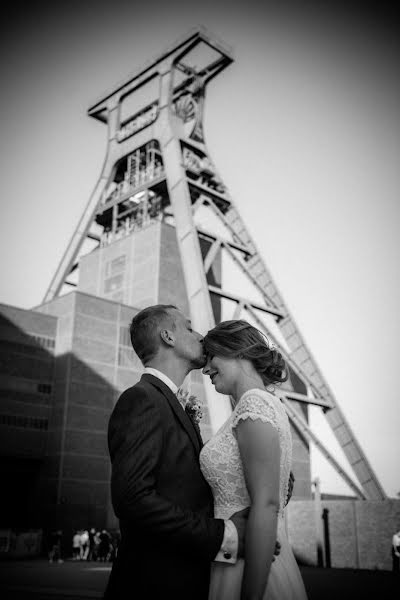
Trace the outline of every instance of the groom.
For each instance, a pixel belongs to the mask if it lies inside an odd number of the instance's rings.
[[[235,562],[238,554],[243,555],[245,511],[233,515],[230,520],[214,519],[212,493],[200,470],[199,457],[202,441],[199,433],[177,398],[176,393],[190,370],[203,368],[205,361],[201,335],[192,330],[190,321],[173,305],[155,305],[142,310],[133,318],[130,328],[132,346],[145,367],[141,380],[121,395],[110,417],[108,432],[108,441],[112,467],[111,492],[114,511],[120,521],[121,541],[105,594],[105,600],[140,599],[207,600],[211,561]]]

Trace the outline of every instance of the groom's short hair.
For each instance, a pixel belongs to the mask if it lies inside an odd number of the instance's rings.
[[[161,341],[158,332],[163,321],[167,318],[171,318],[170,310],[174,309],[177,310],[177,306],[160,304],[145,308],[135,315],[132,320],[130,326],[130,336],[133,349],[144,365],[155,356],[159,348]]]

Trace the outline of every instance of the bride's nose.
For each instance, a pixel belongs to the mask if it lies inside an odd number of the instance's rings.
[[[203,369],[202,372],[204,375],[208,375],[210,371],[209,362],[209,360],[207,360],[206,364]]]

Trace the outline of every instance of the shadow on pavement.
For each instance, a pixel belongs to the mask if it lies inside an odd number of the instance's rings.
[[[111,563],[85,562],[68,560],[62,563],[50,563],[42,559],[34,559],[27,561],[0,561],[0,596],[2,600],[88,600],[101,599],[106,586],[111,568]],[[321,569],[313,567],[300,567],[308,594],[309,600],[353,600],[375,598],[382,600],[394,600],[398,595],[400,587],[400,575],[385,571],[374,571],[343,569]],[[134,591],[134,573],[131,580]]]

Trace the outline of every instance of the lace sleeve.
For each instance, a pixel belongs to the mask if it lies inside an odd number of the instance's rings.
[[[276,409],[274,405],[273,397],[268,393],[258,392],[253,390],[243,395],[235,409],[235,413],[232,420],[232,429],[235,429],[240,421],[248,419],[256,420],[258,419],[263,422],[272,424],[275,428],[279,430]]]

